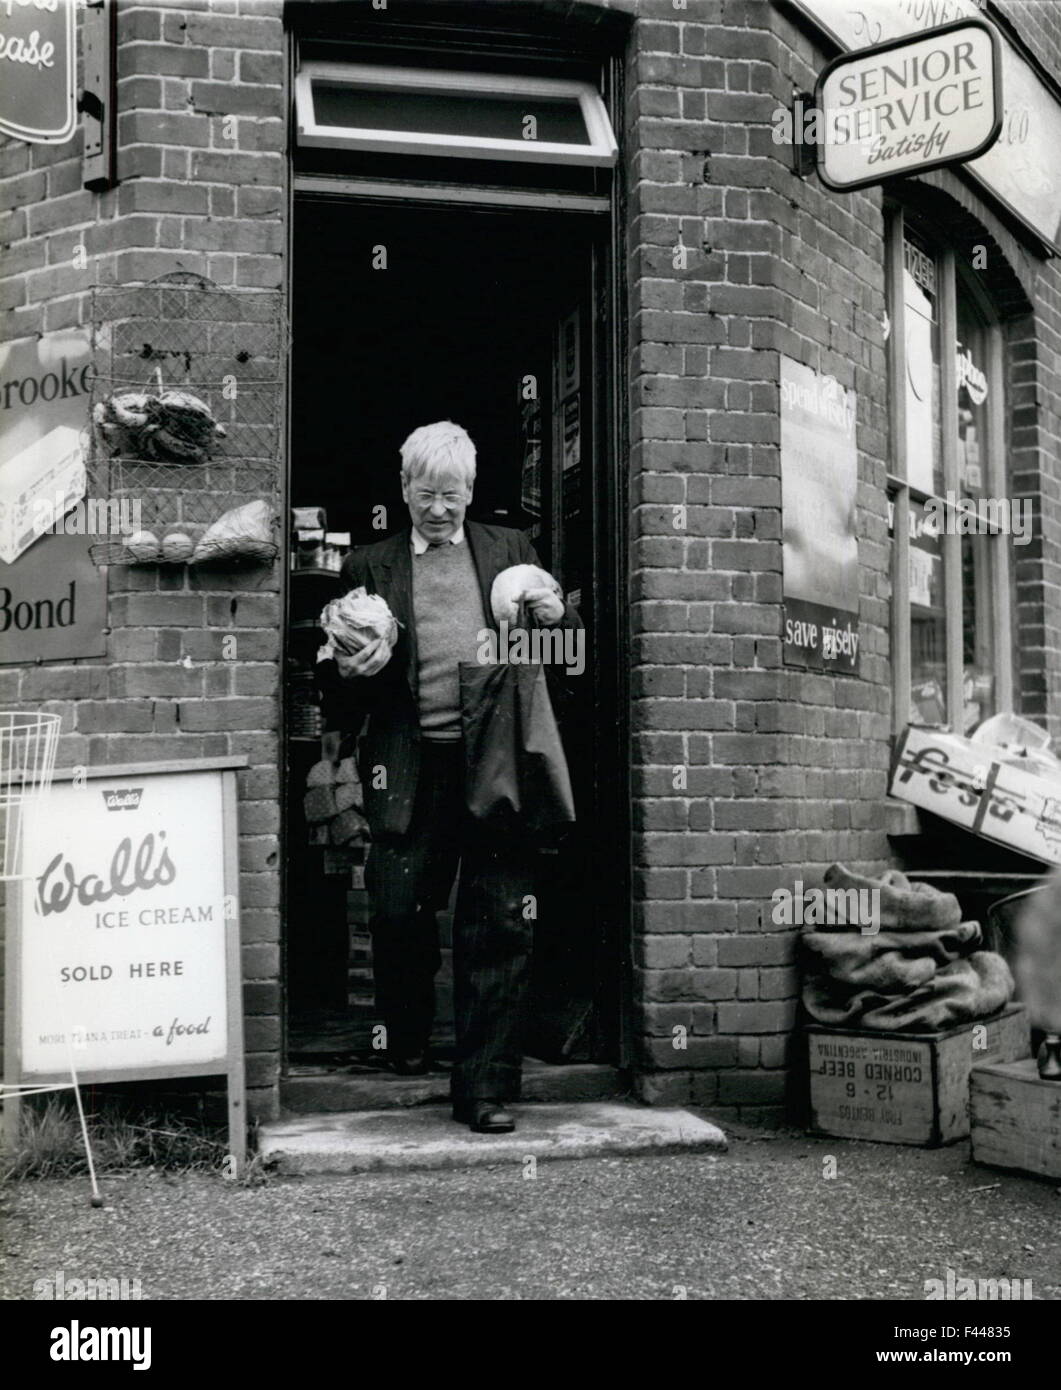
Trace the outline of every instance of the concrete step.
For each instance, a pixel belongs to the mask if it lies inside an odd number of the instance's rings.
[[[518,1130],[508,1135],[481,1135],[454,1121],[448,1106],[307,1116],[263,1124],[258,1141],[262,1156],[284,1174],[351,1173],[391,1169],[420,1170],[459,1168],[504,1162],[523,1163],[530,1157],[548,1160],[688,1151],[711,1154],[726,1151],[727,1139],[715,1125],[683,1109],[655,1109],[630,1103],[522,1104],[512,1107],[518,1119]]]
[[[441,1070],[422,1077],[400,1078],[384,1070],[345,1071],[332,1068],[314,1073],[303,1069],[280,1080],[281,1107],[286,1116],[348,1111],[398,1109],[447,1102],[449,1097],[449,1073]],[[588,1063],[556,1065],[526,1058],[523,1073],[523,1098],[533,1102],[571,1102],[613,1099],[627,1095],[630,1088],[624,1072],[610,1066]]]

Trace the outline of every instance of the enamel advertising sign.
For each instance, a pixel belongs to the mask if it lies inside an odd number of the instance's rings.
[[[36,338],[16,340],[0,346],[0,665],[100,656],[106,652],[107,576],[92,563],[89,551],[92,529],[85,500],[87,484],[84,443],[88,425],[92,367],[91,345],[86,330],[73,328]]]
[[[62,143],[72,138],[76,125],[76,55],[75,0],[0,0],[0,134],[32,143]]]
[[[237,872],[235,864],[235,771],[222,765],[164,764],[156,768],[89,769],[80,777],[57,778],[42,806],[27,809],[24,837],[25,882],[16,897],[18,1053],[22,1078],[61,1077],[74,1065],[84,1080],[224,1073],[235,1050],[232,1030],[240,1030]]]
[[[815,107],[821,126],[816,144],[819,176],[828,187],[844,191],[875,184],[885,179],[975,159],[995,144],[1002,127],[1001,57],[998,37],[992,26],[981,20],[960,20],[915,38],[902,38],[838,57],[822,71],[815,90]]]

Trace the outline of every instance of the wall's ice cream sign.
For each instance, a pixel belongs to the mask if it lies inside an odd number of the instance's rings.
[[[828,65],[819,78],[814,99],[826,137],[817,144],[819,177],[830,187],[845,190],[877,183],[884,179],[972,159],[985,152],[998,138],[1002,121],[1001,70],[998,38],[993,28],[982,20],[963,20],[914,39],[904,38],[842,56]]]

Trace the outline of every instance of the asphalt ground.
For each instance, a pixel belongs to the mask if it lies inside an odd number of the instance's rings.
[[[1061,1300],[1061,1189],[1051,1182],[973,1166],[965,1143],[934,1151],[726,1126],[731,1143],[728,1154],[594,1158],[533,1164],[513,1162],[475,1169],[272,1179],[260,1186],[241,1187],[209,1173],[134,1172],[102,1179],[106,1206],[91,1209],[87,1178],[25,1182],[0,1188],[0,1298],[32,1299],[39,1279],[138,1279],[145,1300],[628,1300],[719,1299],[924,1300],[934,1278],[1030,1279],[1036,1300]]]

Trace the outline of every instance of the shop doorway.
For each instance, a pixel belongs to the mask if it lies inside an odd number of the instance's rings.
[[[621,1062],[622,1008],[628,901],[622,669],[615,574],[620,536],[611,413],[605,218],[564,211],[401,203],[370,198],[300,195],[294,200],[290,497],[291,507],[323,509],[327,532],[366,545],[402,529],[408,521],[399,486],[399,445],[416,426],[447,417],[466,427],[477,445],[478,471],[470,519],[522,529],[580,610],[587,632],[585,672],[569,680],[568,748],[580,822],[543,853],[527,1053],[547,1061]],[[311,538],[293,547],[286,638],[285,940],[288,1064],[375,1066],[370,942],[361,844],[329,843],[307,794],[307,775],[319,756],[310,680],[319,635],[314,618],[339,585]],[[448,912],[439,915],[444,946],[434,1047],[443,1059],[452,1043]]]

